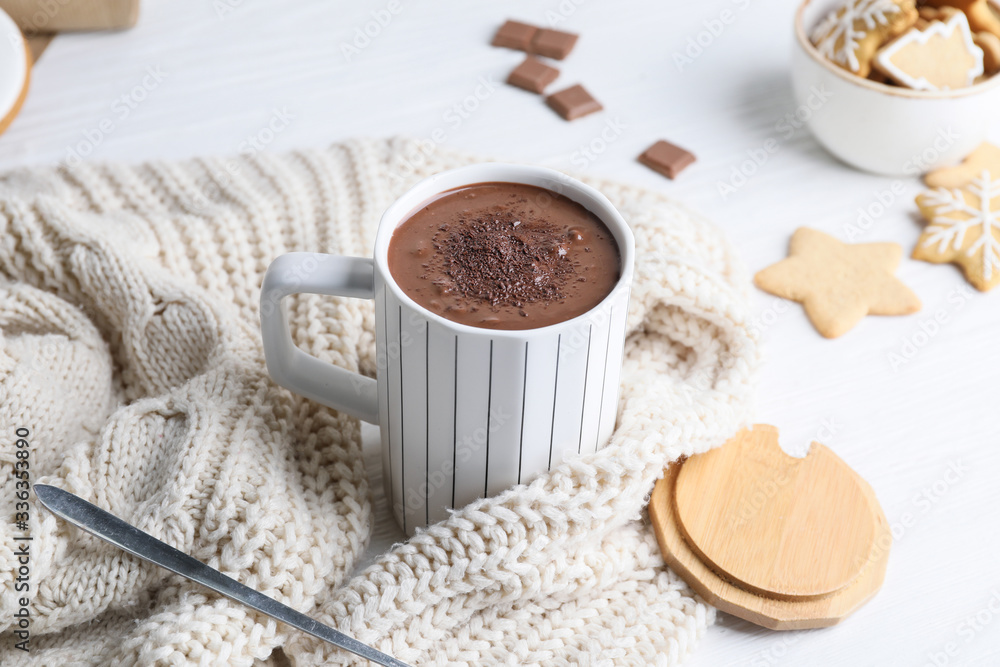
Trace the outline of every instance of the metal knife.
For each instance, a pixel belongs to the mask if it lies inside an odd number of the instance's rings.
[[[127,523],[119,518],[71,493],[51,485],[35,484],[32,488],[41,504],[57,516],[131,554],[178,574],[286,624],[385,667],[409,667],[409,665],[344,634],[244,585]]]

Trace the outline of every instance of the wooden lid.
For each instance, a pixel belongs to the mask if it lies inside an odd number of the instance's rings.
[[[649,511],[666,562],[712,604],[730,613],[772,629],[795,629],[827,626],[839,622],[870,598],[882,584],[891,541],[888,524],[870,486],[829,449],[815,442],[805,458],[788,457],[779,447],[777,428],[765,424],[742,431],[723,446],[669,467],[652,494]]]
[[[686,540],[712,569],[751,590],[784,597],[807,597],[835,592],[853,581],[861,571],[875,539],[872,509],[856,475],[826,447],[814,443],[808,457],[799,459],[785,455],[779,447],[776,427],[760,425],[731,444],[691,458],[681,468],[675,485],[674,507]]]

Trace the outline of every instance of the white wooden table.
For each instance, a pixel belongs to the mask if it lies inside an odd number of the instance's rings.
[[[63,161],[73,149],[89,160],[168,158],[247,151],[252,136],[267,151],[320,145],[356,135],[404,134],[427,138],[440,127],[448,147],[606,176],[655,188],[703,212],[724,228],[753,271],[782,258],[791,231],[805,224],[846,239],[846,228],[892,187],[893,180],[855,172],[827,155],[803,128],[787,131],[781,120],[795,109],[787,77],[794,0],[631,1],[408,2],[348,61],[343,49],[389,0],[342,2],[295,0],[146,0],[138,28],[121,34],[62,35],[38,63],[23,114],[0,140],[0,168]],[[907,318],[870,318],[838,341],[818,337],[797,305],[783,306],[765,294],[756,293],[767,357],[758,397],[758,420],[780,426],[784,448],[800,452],[817,435],[873,485],[896,535],[884,588],[869,604],[836,629],[776,634],[722,614],[691,662],[695,665],[1000,665],[1000,291],[958,298],[965,282],[954,268],[905,260],[898,274],[923,299],[924,311]],[[508,16],[541,23],[563,11],[563,27],[583,33],[576,50],[563,64],[559,85],[582,82],[605,104],[606,112],[569,124],[557,118],[536,96],[498,83],[481,99],[469,98],[484,81],[500,82],[522,56],[487,46],[493,31]],[[904,180],[904,190],[857,240],[891,240],[911,250],[920,232],[912,200],[919,182]],[[635,163],[636,155],[660,137],[693,149],[699,161],[673,183]],[[772,137],[780,148],[733,194],[723,200],[717,186]],[[702,53],[679,72],[674,57],[709,27]],[[373,549],[384,548],[397,534],[383,510]],[[276,114],[291,116],[286,128],[269,138],[264,129]],[[893,353],[912,353],[906,363],[893,368]],[[718,30],[723,9],[734,19]],[[581,151],[593,142],[596,149],[589,159]],[[929,325],[940,310],[945,324]],[[369,452],[378,445],[367,430]]]

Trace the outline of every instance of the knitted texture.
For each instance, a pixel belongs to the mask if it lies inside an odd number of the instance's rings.
[[[748,421],[757,346],[748,320],[748,283],[721,234],[697,215],[650,191],[584,178],[609,197],[635,230],[637,256],[617,428],[609,445],[595,454],[573,458],[533,481],[467,507],[388,552],[352,579],[349,575],[366,546],[373,518],[368,487],[357,421],[278,388],[266,374],[259,331],[259,285],[270,259],[290,250],[369,255],[380,213],[417,179],[473,160],[409,140],[357,140],[317,151],[132,166],[84,164],[71,170],[31,168],[0,175],[0,463],[0,532],[0,664],[170,665],[251,665],[271,658],[279,646],[294,666],[366,663],[125,554],[63,523],[31,501],[31,653],[15,650],[11,615],[21,594],[14,594],[13,498],[14,428],[30,429],[32,480],[50,482],[74,492],[242,582],[412,664],[674,665],[683,660],[715,614],[665,567],[643,512],[649,493],[667,462],[720,444]],[[370,375],[375,372],[373,307],[368,301],[299,295],[289,305],[295,344],[322,359]]]

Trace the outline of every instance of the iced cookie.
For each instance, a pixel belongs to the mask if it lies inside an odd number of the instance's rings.
[[[933,7],[925,5],[917,8],[919,16],[914,26],[918,29],[923,30],[930,26],[931,22],[938,21],[945,22],[954,14],[960,11],[956,8],[951,6]]]
[[[932,188],[959,188],[971,183],[974,179],[982,174],[984,170],[989,171],[994,178],[1000,178],[1000,147],[985,142],[969,155],[965,159],[960,165],[953,167],[945,167],[934,170],[924,175],[925,184]]]
[[[867,77],[871,69],[871,62],[878,48],[890,39],[902,34],[915,24],[918,14],[913,0],[848,0],[845,6],[832,12],[820,22],[810,36],[813,43],[821,54],[834,63],[862,77]]]
[[[926,0],[925,5],[939,8],[951,6],[961,10],[967,17],[971,28],[974,32],[987,31],[1000,38],[1000,20],[991,8],[987,0]]]
[[[914,28],[878,50],[873,62],[873,67],[898,84],[916,90],[953,90],[971,86],[984,71],[983,62],[983,51],[975,44],[965,14],[956,10],[945,22],[933,19],[925,30]]]
[[[984,73],[988,76],[992,76],[1000,72],[1000,38],[992,33],[985,31],[980,31],[974,35],[974,40],[977,46],[983,50],[984,56]]]
[[[960,10],[955,7],[945,5],[940,7],[924,5],[918,8],[918,13],[921,18],[928,22],[935,21],[947,21],[953,15]]]
[[[902,257],[902,247],[893,243],[846,244],[824,233],[807,228],[799,228],[792,237],[787,258],[757,273],[753,281],[761,289],[777,296],[802,303],[809,318],[819,333],[828,338],[835,338],[849,331],[866,315],[903,315],[917,312],[922,305],[916,295],[893,275]]]
[[[922,214],[930,223],[924,230],[913,253],[913,258],[934,263],[955,263],[961,267],[967,280],[980,291],[987,291],[1000,284],[1000,173],[984,168],[978,176],[965,186],[950,188],[938,188],[922,193],[916,200]]]

